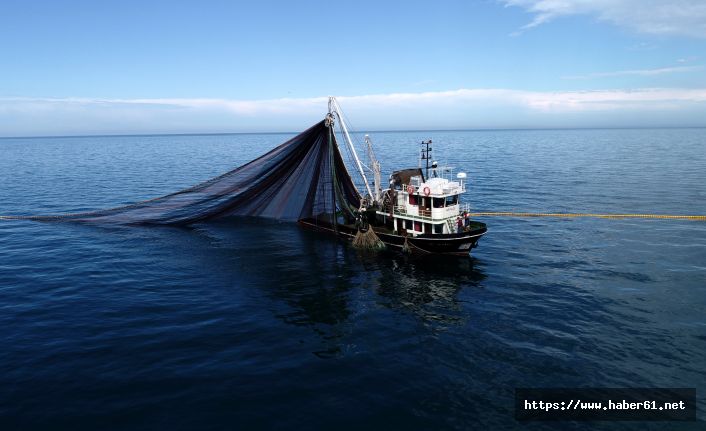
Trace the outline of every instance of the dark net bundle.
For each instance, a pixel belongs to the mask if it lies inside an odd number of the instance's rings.
[[[330,223],[340,218],[351,219],[358,208],[361,198],[343,162],[332,127],[324,120],[260,157],[227,173],[185,190],[161,197],[121,207],[84,213],[53,216],[29,216],[4,218],[103,223],[136,224],[185,225],[231,216],[252,216],[291,221],[306,219],[320,220]]]

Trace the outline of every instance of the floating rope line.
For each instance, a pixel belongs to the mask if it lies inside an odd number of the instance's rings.
[[[687,220],[706,221],[706,215],[676,215],[654,214],[606,214],[584,213],[540,213],[518,212],[470,212],[469,215],[478,217],[487,216],[516,217],[546,217],[569,218],[587,217],[617,219],[637,218],[646,219],[676,219]]]

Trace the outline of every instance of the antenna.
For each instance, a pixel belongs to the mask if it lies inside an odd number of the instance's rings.
[[[420,145],[422,145],[420,160],[425,160],[425,179],[429,179],[429,163],[431,156],[432,149],[430,145],[433,143],[431,139],[427,141],[422,141]]]

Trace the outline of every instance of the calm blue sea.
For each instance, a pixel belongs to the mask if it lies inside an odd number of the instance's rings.
[[[214,223],[190,228],[105,227],[0,220],[0,430],[385,429],[422,430],[464,429],[703,430],[706,412],[706,222],[670,220],[536,219],[485,218],[489,230],[469,259],[422,259],[391,253],[372,255],[358,252],[346,243],[301,229],[295,224],[251,221]],[[468,173],[471,183],[465,199],[478,211],[549,211],[682,214],[706,214],[706,129],[474,131],[371,133],[385,176],[394,168],[416,166],[419,141],[433,138],[434,157]],[[293,136],[281,134],[90,137],[0,139],[0,214],[49,214],[111,207],[174,192],[234,168]],[[607,422],[519,423],[514,418],[515,387],[697,387],[700,423]]]

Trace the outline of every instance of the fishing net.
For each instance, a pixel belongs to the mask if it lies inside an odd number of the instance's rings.
[[[165,196],[121,207],[84,213],[49,216],[26,216],[2,217],[6,219],[27,219],[47,221],[71,221],[101,223],[136,224],[185,225],[231,216],[252,216],[291,221],[303,219],[321,220],[330,223],[353,220],[361,198],[346,168],[337,144],[332,126],[327,119],[322,121],[258,158],[227,173],[187,189]]]
[[[366,231],[358,230],[353,240],[353,246],[358,248],[370,250],[382,250],[386,248],[385,244],[377,235],[372,228],[369,227]]]

